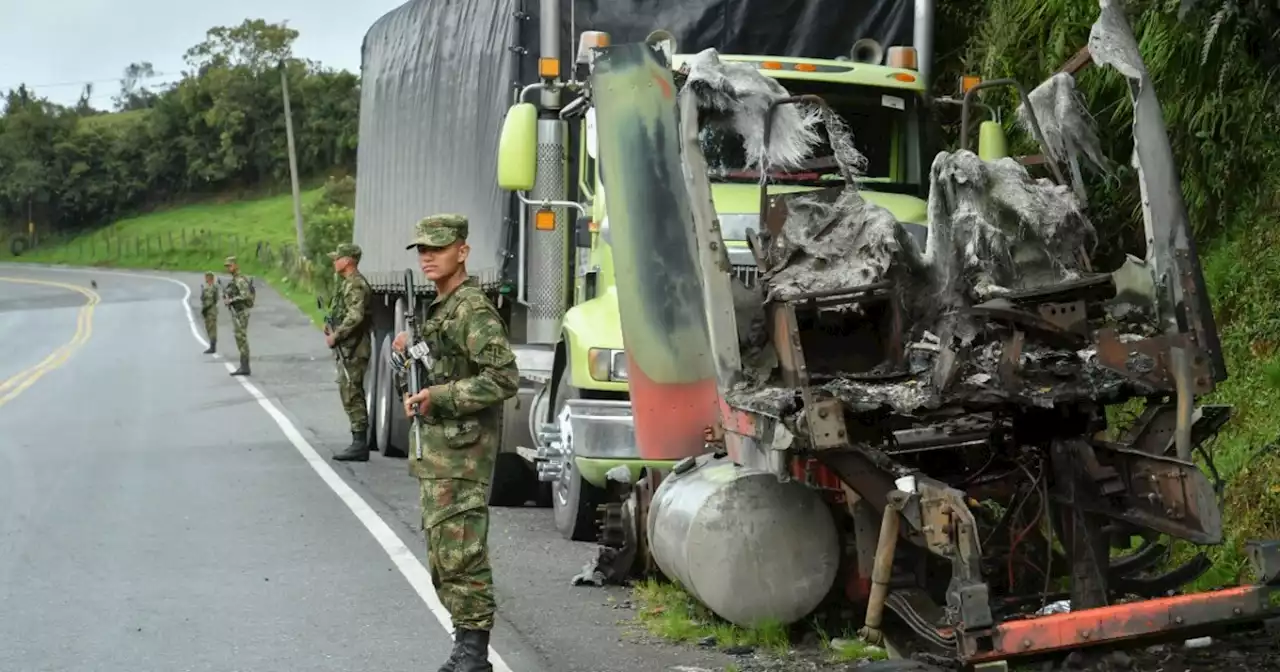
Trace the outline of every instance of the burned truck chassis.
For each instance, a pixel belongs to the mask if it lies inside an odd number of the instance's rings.
[[[739,329],[729,357],[716,345],[720,422],[706,431],[707,454],[678,463],[670,473],[646,473],[621,503],[602,508],[603,571],[618,576],[657,569],[647,548],[655,496],[718,459],[804,483],[819,491],[839,518],[845,552],[837,592],[867,609],[862,635],[871,642],[910,643],[971,665],[1091,646],[1165,639],[1279,618],[1280,544],[1250,541],[1248,552],[1258,583],[1209,593],[1175,595],[1210,567],[1203,552],[1167,570],[1170,549],[1160,535],[1204,545],[1223,543],[1220,490],[1192,459],[1198,454],[1215,476],[1212,456],[1202,447],[1230,418],[1229,407],[1193,405],[1226,375],[1184,208],[1154,199],[1177,187],[1156,102],[1127,25],[1109,0],[1101,0],[1102,14],[1089,43],[1096,59],[1118,68],[1134,83],[1135,145],[1147,201],[1148,259],[1130,261],[1113,273],[1093,273],[1070,227],[1091,228],[1082,216],[1057,220],[1027,246],[995,225],[985,232],[952,193],[939,195],[939,174],[953,170],[955,190],[1001,178],[966,150],[935,159],[930,206],[930,248],[924,256],[898,231],[873,231],[881,215],[861,202],[847,162],[835,156],[847,178],[841,187],[770,197],[762,183],[761,234],[747,236],[761,272],[760,298],[731,306]],[[698,207],[706,190],[691,103],[682,99],[683,145],[699,245],[716,251],[714,213]],[[847,237],[870,255],[891,250],[896,263],[866,264],[847,273],[814,242],[843,226],[863,227]],[[1120,436],[1110,436],[1107,407],[1137,398],[1147,401],[1143,414]],[[833,282],[778,283],[795,256],[804,255]],[[712,253],[700,259],[709,295],[728,296],[728,277],[717,277]],[[1025,111],[1049,162],[1057,161],[1028,105]],[[1071,612],[1040,616],[1049,602],[1070,600]],[[1000,169],[1030,185],[1024,170],[1003,159]],[[708,299],[707,318],[716,341],[718,303]],[[994,239],[1004,266],[982,259]],[[1137,536],[1143,544],[1127,555],[1112,558],[1111,549],[1128,549]],[[788,98],[775,104],[821,102]],[[864,276],[865,284],[838,282]]]

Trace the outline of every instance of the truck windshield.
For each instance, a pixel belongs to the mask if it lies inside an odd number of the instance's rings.
[[[821,82],[779,80],[793,95],[814,94],[821,96],[849,127],[855,147],[868,159],[864,173],[867,189],[918,194],[921,181],[921,145],[919,117],[920,106],[915,93],[910,91]],[[707,161],[712,182],[759,182],[759,171],[746,169],[742,137],[728,125],[717,120],[704,123],[700,131],[701,147]],[[802,167],[788,172],[770,171],[769,181],[775,183],[820,186],[841,178],[822,124],[817,128],[823,139]]]

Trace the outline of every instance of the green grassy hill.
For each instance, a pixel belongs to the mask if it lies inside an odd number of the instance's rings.
[[[163,210],[122,220],[88,234],[52,240],[42,240],[38,246],[14,258],[5,244],[0,252],[0,260],[138,269],[151,269],[201,272],[211,270],[223,276],[223,259],[234,254],[245,273],[263,278],[318,322],[320,316],[316,308],[309,264],[298,262],[292,200],[288,194],[240,201],[203,203]],[[304,209],[321,199],[323,189],[313,189],[302,193]]]

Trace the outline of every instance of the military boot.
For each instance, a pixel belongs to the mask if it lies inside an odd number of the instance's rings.
[[[241,355],[240,358],[240,365],[238,369],[230,374],[233,376],[246,376],[250,375],[250,368],[247,356]]]
[[[459,629],[455,636],[457,641],[460,645],[460,656],[453,668],[453,672],[493,672],[493,667],[488,660],[488,647],[490,635],[489,631]]]
[[[205,350],[203,354],[212,354],[216,353],[216,339],[212,339],[210,342],[209,347]]]
[[[363,462],[368,461],[370,450],[366,440],[366,431],[352,431],[352,442],[343,452],[333,456],[334,461],[354,461]]]
[[[443,665],[439,668],[437,672],[457,672],[457,665],[459,661],[463,656],[463,640],[455,635],[454,645],[449,657]]]

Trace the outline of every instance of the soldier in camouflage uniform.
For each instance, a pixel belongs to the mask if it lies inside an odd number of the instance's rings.
[[[420,481],[423,526],[427,537],[430,569],[439,599],[449,611],[456,629],[454,650],[440,672],[492,672],[487,653],[495,610],[488,546],[487,493],[499,442],[502,404],[517,392],[518,370],[501,318],[476,281],[466,275],[468,221],[464,216],[446,214],[427,217],[417,225],[415,238],[407,249],[417,249],[421,271],[436,284],[438,295],[429,307],[418,334],[430,351],[424,363],[426,389],[405,394],[405,415],[417,414],[423,419],[421,460],[411,448],[409,468]],[[397,334],[393,347],[403,354],[408,334]]]
[[[201,290],[201,312],[209,341],[209,345],[204,354],[212,354],[216,352],[217,330],[217,319],[218,287],[215,283],[215,276],[213,272],[206,272],[204,276],[205,283]]]
[[[252,306],[252,291],[248,279],[240,274],[238,265],[233,255],[225,259],[225,267],[232,276],[225,293],[224,303],[227,305],[232,317],[234,332],[240,363],[239,368],[230,375],[235,376],[250,376],[249,355],[249,346],[247,336],[247,330],[249,319],[249,310]]]
[[[364,378],[371,355],[372,291],[367,281],[357,268],[362,255],[361,247],[351,243],[341,243],[331,255],[336,273],[343,277],[341,286],[333,296],[329,311],[330,318],[336,326],[331,330],[326,326],[326,344],[337,352],[339,372],[337,381],[342,405],[349,418],[352,442],[345,451],[334,456],[335,461],[365,461],[369,460],[368,431],[368,416],[364,384]]]

